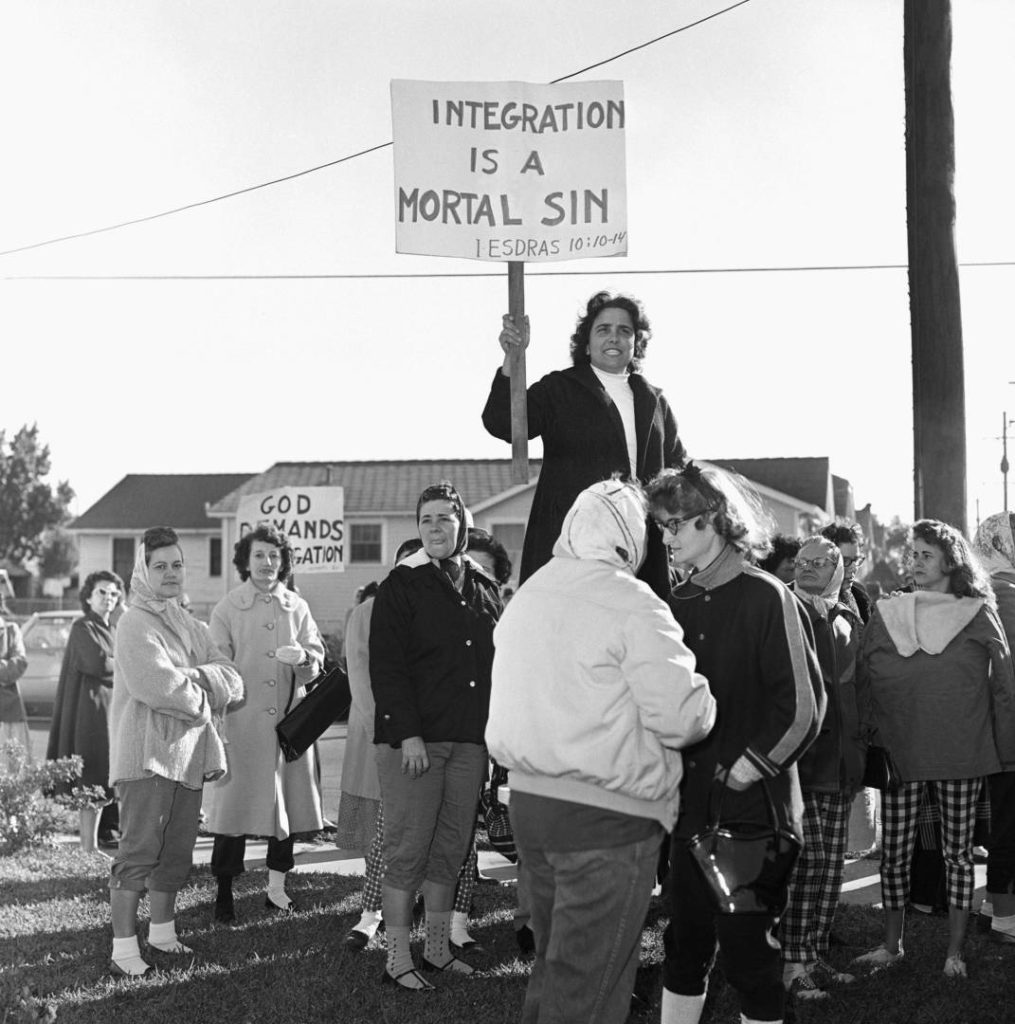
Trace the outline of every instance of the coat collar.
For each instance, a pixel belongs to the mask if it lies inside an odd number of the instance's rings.
[[[229,592],[228,599],[233,606],[241,610],[247,610],[251,608],[257,599],[264,595],[249,579]],[[284,611],[292,611],[296,606],[299,599],[298,595],[281,583],[277,583],[271,592],[271,596],[277,600]]]

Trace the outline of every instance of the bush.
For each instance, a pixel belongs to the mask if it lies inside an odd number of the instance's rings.
[[[43,842],[66,827],[66,810],[106,803],[106,798],[101,786],[73,787],[66,796],[49,796],[60,786],[72,783],[81,776],[83,765],[81,757],[77,755],[34,765],[30,762],[28,753],[22,744],[12,740],[0,746],[0,856],[8,856],[27,846]]]

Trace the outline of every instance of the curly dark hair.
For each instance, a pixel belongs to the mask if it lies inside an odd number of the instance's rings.
[[[505,548],[494,536],[484,529],[474,527],[470,527],[468,531],[468,552],[473,553],[478,552],[488,554],[494,561],[494,578],[501,587],[511,578],[512,564]]]
[[[775,534],[772,538],[772,552],[759,562],[759,567],[767,572],[774,573],[785,559],[794,559],[798,553],[804,542],[800,537],[783,534]]]
[[[939,549],[945,557],[945,570],[949,577],[949,592],[958,597],[977,597],[986,599],[989,604],[995,605],[995,599],[989,577],[974,554],[969,543],[958,529],[941,521],[932,519],[922,519],[914,523],[910,531],[911,537]]]
[[[144,532],[142,541],[144,548],[146,565],[150,564],[151,555],[156,550],[163,547],[174,546],[180,548],[182,555],[182,548],[178,535],[173,528],[165,526],[156,526],[148,529]]]
[[[90,609],[89,601],[98,583],[104,581],[115,583],[122,595],[125,591],[124,582],[118,574],[110,570],[100,570],[88,574],[79,591],[79,599],[83,610],[87,613]]]
[[[291,577],[293,569],[293,549],[282,533],[274,526],[267,524],[260,524],[240,539],[234,546],[233,562],[243,582],[250,578],[249,562],[252,545],[255,540],[273,545],[279,549],[281,556],[279,579],[285,585]]]
[[[820,531],[820,535],[836,544],[854,544],[862,550],[864,543],[864,537],[862,529],[857,523],[847,520],[840,520],[826,526]]]
[[[628,368],[633,372],[638,372],[652,333],[649,321],[640,302],[628,296],[620,294],[614,295],[607,291],[599,291],[587,301],[585,313],[578,318],[575,331],[570,338],[570,354],[574,365],[587,364],[591,361],[588,351],[592,326],[597,316],[606,308],[618,308],[627,312],[635,329],[635,338],[632,358]]]

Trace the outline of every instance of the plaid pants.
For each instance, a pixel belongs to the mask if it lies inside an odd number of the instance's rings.
[[[851,798],[844,792],[828,793],[806,791],[804,797],[803,832],[804,844],[790,883],[788,904],[781,922],[779,937],[782,945],[784,962],[812,965],[828,954],[830,933],[842,883]]]
[[[933,787],[941,821],[941,844],[945,870],[945,885],[949,905],[964,910],[971,910],[974,887],[974,867],[972,851],[978,801],[983,783],[983,778],[903,783],[897,790],[887,790],[882,793],[883,851],[881,882],[883,904],[886,910],[904,909],[908,898],[910,885],[910,865],[920,814],[921,798],[925,787]]]
[[[383,802],[378,809],[375,834],[365,862],[365,881],[361,903],[361,912],[380,912],[382,908],[382,888],[386,870],[386,866],[383,856]],[[478,878],[478,855],[474,835],[470,851],[459,872],[453,910],[468,914],[470,909],[476,882]]]

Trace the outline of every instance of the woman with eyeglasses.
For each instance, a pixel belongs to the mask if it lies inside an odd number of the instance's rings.
[[[706,739],[685,749],[680,818],[673,832],[670,850],[671,915],[665,938],[661,1024],[697,1024],[704,1006],[709,974],[718,952],[725,977],[738,993],[743,1022],[782,1021],[786,998],[777,928],[785,903],[789,878],[774,880],[765,913],[718,913],[690,850],[689,840],[708,825],[720,794],[724,820],[770,826],[769,794],[780,826],[800,836],[803,805],[796,762],[816,737],[824,712],[824,691],[810,628],[799,603],[780,581],[754,564],[755,556],[767,550],[770,532],[758,498],[740,478],[713,467],[699,468],[690,463],[683,471],[664,470],[646,488],[650,510],[674,562],[692,571],[670,594],[669,605],[717,701],[717,724]]]
[[[842,556],[844,572],[840,596],[844,604],[859,616],[863,625],[869,621],[873,608],[873,603],[864,586],[855,577],[866,559],[863,549],[864,543],[863,533],[858,524],[844,521],[829,524],[819,534],[834,543],[838,548]]]
[[[661,389],[648,383],[640,372],[652,331],[640,301],[601,290],[589,299],[570,339],[571,366],[552,372],[527,388],[528,438],[542,437],[543,461],[524,538],[519,577],[521,584],[551,558],[564,518],[578,494],[590,485],[615,476],[644,483],[665,467],[679,466],[685,456],[672,409]],[[482,418],[487,432],[510,443],[512,436],[510,393],[511,351],[529,344],[528,320],[516,324],[510,315],[504,315],[499,340],[505,361],[495,374]],[[670,586],[665,550],[655,530],[648,530],[649,548],[638,574],[664,600]]]
[[[795,559],[794,591],[803,604],[812,627],[827,699],[825,716],[819,736],[798,763],[804,805],[803,824],[804,846],[793,874],[788,905],[779,929],[784,961],[783,979],[786,989],[802,1000],[827,998],[826,985],[850,983],[856,979],[828,963],[831,930],[843,876],[851,801],[862,785],[865,747],[859,736],[859,719],[855,687],[855,665],[862,625],[858,616],[842,601],[843,557],[837,545],[822,535],[805,540]]]
[[[1015,766],[1015,684],[1009,651],[989,580],[960,531],[942,522],[925,518],[912,526],[908,556],[916,592],[897,594],[878,603],[864,635],[857,681],[863,726],[874,744],[885,747],[901,781],[897,788],[882,791],[883,849],[881,880],[884,911],[884,942],[854,962],[874,967],[893,966],[904,957],[903,935],[910,865],[923,789],[932,786],[939,805],[948,902],[949,937],[943,972],[949,978],[967,977],[962,950],[974,890],[973,841],[977,802],[985,777]]]

